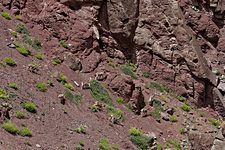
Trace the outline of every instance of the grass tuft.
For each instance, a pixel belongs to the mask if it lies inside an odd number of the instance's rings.
[[[107,91],[101,84],[101,83],[96,80],[92,80],[90,83],[90,91],[92,96],[97,100],[105,103],[111,106],[113,106],[112,100],[109,95]]]
[[[27,102],[22,103],[22,107],[28,111],[32,113],[36,113],[37,111],[36,103],[35,105],[34,103],[30,101],[25,101]]]
[[[44,92],[48,91],[47,90],[47,84],[42,82],[38,82],[36,85],[36,87],[39,91]]]
[[[8,20],[11,20],[11,17],[9,13],[7,12],[3,12],[2,11],[1,16]]]

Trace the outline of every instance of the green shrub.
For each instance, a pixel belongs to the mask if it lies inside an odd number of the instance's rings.
[[[1,16],[8,20],[11,20],[11,17],[9,13],[7,12],[3,12],[2,11]]]
[[[13,89],[17,90],[18,88],[17,84],[14,82],[10,83],[9,82],[9,87]]]
[[[26,34],[24,34],[23,37],[23,42],[29,45],[32,45],[33,42],[30,36]]]
[[[209,118],[208,120],[214,127],[219,128],[221,123],[219,120],[213,118]]]
[[[79,104],[82,100],[83,98],[81,94],[80,93],[74,94],[73,93],[71,90],[65,89],[64,95],[65,99],[66,99],[76,104]]]
[[[10,121],[7,121],[3,123],[2,126],[3,129],[12,134],[18,134],[19,133],[19,129],[18,128],[14,123]]]
[[[137,79],[137,77],[135,73],[136,69],[136,66],[134,64],[130,63],[126,64],[125,64],[121,66],[121,71],[125,74],[130,76],[134,79]]]
[[[23,37],[23,42],[30,45],[30,47],[31,45],[33,49],[34,48],[36,50],[38,50],[42,48],[41,42],[37,39],[32,40],[32,39],[28,34],[24,34]]]
[[[175,115],[171,115],[173,116],[170,116],[169,120],[171,120],[169,121],[173,123],[177,122],[177,117]]]
[[[36,87],[39,91],[44,92],[48,91],[47,90],[47,84],[42,82],[38,82],[36,85]]]
[[[16,62],[13,58],[9,57],[5,57],[7,58],[4,58],[4,61],[6,65],[11,66],[16,66]]]
[[[133,127],[129,129],[129,135],[136,136],[141,136],[139,135],[143,134],[143,130],[142,132],[140,129]]]
[[[102,83],[100,83],[96,80],[92,80],[90,83],[90,90],[91,94],[96,100],[101,101],[109,105],[113,106],[112,100],[111,99],[106,89],[104,89],[104,87],[100,84]]]
[[[16,111],[15,114],[16,118],[20,119],[24,119],[25,118],[25,114],[24,113],[20,111]]]
[[[16,32],[23,34],[29,35],[29,32],[26,27],[22,24],[18,24],[16,27]]]
[[[130,128],[129,131],[130,139],[133,144],[136,145],[137,148],[141,150],[148,150],[149,148],[149,144],[153,142],[153,138],[143,134],[143,131],[139,130],[141,129],[134,128]]]
[[[163,146],[161,144],[157,144],[157,150],[163,150]]]
[[[57,81],[62,83],[63,84],[67,83],[66,79],[67,81],[67,78],[63,73],[59,73],[58,78],[57,76]]]
[[[124,97],[117,97],[116,101],[121,104],[123,104],[125,102],[123,98]]]
[[[5,90],[1,88],[0,89],[0,99],[5,99],[9,97],[9,96],[6,91],[7,90]]]
[[[186,100],[186,98],[182,96],[178,96],[177,99],[181,102],[187,101]]]
[[[25,127],[19,131],[19,135],[24,136],[32,137],[30,136],[32,136],[32,133],[30,129],[26,127]]]
[[[61,46],[67,49],[68,47],[68,45],[65,40],[60,40],[59,44],[60,42],[60,46]]]
[[[173,140],[169,140],[166,144],[166,147],[169,148],[174,148],[176,150],[182,150],[181,146],[177,141]]]
[[[30,51],[26,48],[20,44],[18,43],[14,43],[16,47],[16,50],[21,54],[25,56],[26,56],[30,55]]]
[[[185,128],[180,128],[179,132],[180,132],[181,135],[187,134],[185,133],[187,132]]]
[[[190,106],[186,104],[182,104],[181,109],[184,111],[189,112],[191,108]]]
[[[28,111],[32,113],[36,113],[37,112],[37,108],[35,104],[32,102],[29,101],[22,103],[22,107]]]
[[[21,15],[16,15],[15,18],[17,20],[22,21],[23,20]]]
[[[14,37],[17,38],[17,32],[13,31],[9,33]]]
[[[86,134],[86,130],[84,126],[82,125],[80,126],[74,130],[76,133],[82,134]]]
[[[64,87],[72,91],[74,91],[74,86],[70,83],[66,83],[65,82]]]
[[[154,109],[152,110],[154,111],[151,111],[150,115],[155,119],[158,121],[160,120],[161,116],[161,112],[165,111],[164,110],[162,106],[162,105],[161,101],[157,100],[158,99],[153,99],[152,101],[152,105]]]
[[[146,78],[149,78],[151,75],[151,73],[147,72],[143,72],[142,76]]]
[[[123,111],[119,109],[117,109],[112,106],[107,106],[107,110],[109,115],[114,118],[117,123],[120,122],[124,121],[125,119],[125,117]]]
[[[118,150],[120,149],[116,146],[115,145],[111,146],[109,143],[108,139],[106,137],[101,139],[100,138],[99,144],[99,148],[102,150]]]
[[[83,146],[84,148],[84,141],[80,141],[79,144],[78,143],[75,147],[76,150],[84,150]]]
[[[39,53],[35,55],[36,58],[40,60],[43,60],[44,58],[44,54]]]
[[[114,68],[116,68],[118,65],[114,63],[112,59],[108,59],[107,61],[108,65]]]
[[[61,64],[61,60],[57,57],[54,57],[52,60],[52,64],[55,65]]]
[[[169,93],[170,91],[170,89],[169,89],[163,85],[160,84],[156,82],[151,82],[147,84],[146,87],[146,88],[151,89],[155,89],[161,92],[165,92]]]
[[[37,39],[34,39],[31,46],[36,50],[38,50],[42,48],[41,42]]]

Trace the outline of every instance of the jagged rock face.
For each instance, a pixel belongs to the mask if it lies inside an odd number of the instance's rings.
[[[135,0],[61,0],[57,2],[55,0],[43,1],[25,1],[26,9],[23,9],[19,12],[27,16],[27,21],[31,20],[42,25],[42,27],[49,35],[46,44],[53,42],[53,39],[65,39],[71,46],[65,51],[69,51],[81,60],[83,67],[83,72],[89,73],[95,70],[102,61],[101,56],[104,52],[110,57],[124,59],[130,59],[139,65],[139,71],[151,71],[152,77],[178,92],[181,95],[193,98],[196,104],[209,104],[215,107],[219,106],[218,110],[224,110],[223,101],[220,96],[212,95],[214,93],[221,94],[221,92],[213,92],[217,87],[218,82],[216,77],[212,72],[210,67],[214,68],[218,66],[217,56],[224,58],[224,54],[219,54],[217,50],[223,51],[222,36],[224,29],[215,22],[212,21],[212,17],[206,14],[208,10],[206,6],[210,7],[208,3],[196,1],[182,0],[178,2],[175,0],[141,0],[143,1]],[[224,13],[224,1],[220,0],[216,5],[215,12]],[[20,1],[17,0],[12,3],[5,2],[6,5],[10,5],[10,8],[15,6],[13,4]],[[217,97],[216,103],[211,99]],[[220,70],[223,65],[219,65]]]

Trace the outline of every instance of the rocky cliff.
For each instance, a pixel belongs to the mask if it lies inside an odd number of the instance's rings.
[[[152,91],[144,90],[139,90],[146,88],[146,80],[141,78],[142,75],[148,76],[148,79],[165,86],[174,95],[187,99],[190,104],[195,108],[200,108],[209,107],[216,111],[221,116],[225,117],[225,27],[225,0],[130,0],[50,0],[46,1],[40,0],[1,0],[2,10],[9,10],[12,14],[23,16],[23,21],[31,31],[31,35],[39,37],[47,57],[51,57],[55,56],[73,71],[69,76],[79,76],[79,81],[86,82],[94,75],[95,79],[104,82],[112,93],[118,97],[122,97],[126,102],[131,104],[136,114],[142,114],[146,107],[146,98],[151,97]],[[136,74],[130,77],[122,75],[115,67],[116,65],[132,64]],[[197,136],[190,129],[190,143],[193,149],[199,149],[191,140],[195,141]],[[201,144],[200,148],[204,149],[212,147],[216,131],[212,131],[213,135],[210,143],[206,148]],[[59,46],[60,41],[62,43],[66,42],[69,45]],[[109,69],[108,65],[113,66],[114,69]],[[129,145],[126,149],[132,149]],[[208,133],[204,133],[206,138]]]

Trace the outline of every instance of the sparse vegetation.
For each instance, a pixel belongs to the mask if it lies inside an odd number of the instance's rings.
[[[0,99],[5,99],[9,97],[9,96],[6,91],[7,90],[5,90],[1,88],[0,89]]]
[[[25,142],[24,143],[24,144],[31,147],[32,145],[32,143],[28,141],[27,141]]]
[[[186,104],[182,104],[181,109],[184,111],[189,112],[191,108],[190,106]]]
[[[48,91],[47,90],[47,84],[42,82],[38,82],[36,85],[36,87],[39,91],[44,92]]]
[[[116,146],[115,145],[111,146],[109,143],[108,139],[106,137],[101,139],[100,138],[99,144],[99,148],[102,150],[118,150],[120,149]]]
[[[81,102],[83,98],[81,94],[80,93],[74,94],[71,90],[67,89],[65,89],[65,91],[64,95],[65,99],[66,99],[76,104],[79,104]]]
[[[16,15],[15,18],[17,20],[22,21],[23,20],[21,15]]]
[[[78,143],[75,147],[76,150],[84,150],[83,146],[84,148],[84,141],[80,141],[79,144]]]
[[[23,34],[29,35],[29,32],[26,27],[22,24],[18,24],[16,27],[16,32]]]
[[[182,96],[178,96],[177,99],[181,102],[185,102],[186,100],[186,98]]]
[[[54,57],[52,60],[52,64],[55,65],[61,64],[61,60],[57,57]]]
[[[170,91],[170,89],[165,86],[160,84],[156,82],[151,82],[147,84],[146,87],[148,89],[155,89],[161,92],[165,92],[169,93]]]
[[[185,128],[180,128],[179,132],[180,132],[181,135],[187,134],[185,133],[187,132]]]
[[[62,47],[67,49],[68,47],[68,45],[65,40],[60,40],[59,44],[60,42],[60,46],[62,46]]]
[[[13,31],[9,33],[14,37],[17,38],[17,32]]]
[[[6,65],[11,66],[16,66],[16,62],[13,58],[9,57],[5,57],[7,58],[4,58],[4,61]]]
[[[12,134],[18,134],[19,132],[19,130],[17,126],[12,122],[8,120],[9,121],[5,121],[2,125],[2,128],[8,132]]]
[[[22,128],[19,132],[19,135],[24,136],[32,137],[30,136],[32,136],[32,133],[30,129],[26,127]]]
[[[67,78],[63,73],[59,73],[58,78],[57,76],[57,81],[62,83],[63,84],[67,83],[66,79],[67,81]]]
[[[11,20],[11,17],[9,13],[7,12],[3,12],[2,11],[1,16],[8,20]]]
[[[208,120],[214,127],[219,128],[221,123],[220,121],[214,118],[209,118]]]
[[[92,105],[90,108],[91,112],[98,112],[98,109],[96,105]]]
[[[65,82],[64,87],[72,91],[74,91],[74,86],[70,83],[66,83]]]
[[[152,117],[158,121],[160,120],[161,116],[161,112],[164,111],[162,105],[160,101],[156,99],[153,99],[152,101],[152,105],[154,109],[150,114]]]
[[[129,134],[133,136],[139,136],[144,133],[143,132],[143,131],[137,128],[133,127],[129,129]]]
[[[136,65],[135,65],[131,63],[128,63],[121,66],[121,71],[125,74],[130,76],[134,79],[137,79],[137,77],[135,73],[137,68]]]
[[[32,41],[32,45],[31,46],[36,50],[38,50],[42,48],[41,42],[37,39],[35,39]]]
[[[141,129],[135,128],[131,128],[129,131],[130,139],[133,144],[136,145],[137,148],[141,150],[148,150],[149,148],[149,143],[152,143],[152,139],[153,141],[152,137],[150,137],[146,135],[143,134],[143,131],[139,130]]]
[[[173,116],[170,116],[169,121],[170,119],[170,122],[174,123],[178,121],[176,116],[175,115],[171,115]]]
[[[174,148],[176,150],[182,150],[181,146],[177,141],[173,140],[169,140],[166,144],[166,148]]]
[[[86,128],[82,125],[80,126],[74,130],[76,133],[82,134],[86,134]]]
[[[18,43],[14,43],[16,47],[16,50],[21,54],[25,56],[26,56],[30,55],[30,51],[26,48],[20,44]]]
[[[24,34],[23,37],[23,42],[29,45],[36,50],[38,50],[42,48],[41,42],[37,39],[35,39],[33,40],[28,34]]]
[[[116,101],[120,104],[123,104],[125,102],[123,98],[124,97],[117,97]]]
[[[36,58],[40,60],[43,60],[44,58],[44,54],[39,53],[35,55]]]
[[[26,34],[24,34],[23,37],[23,42],[29,45],[32,45],[32,40],[30,36]]]
[[[142,76],[146,78],[149,78],[151,75],[151,73],[147,72],[143,72]]]
[[[114,118],[114,121],[118,123],[124,121],[125,119],[125,117],[123,111],[119,109],[117,109],[112,106],[107,106],[107,110],[110,116]]]
[[[16,111],[15,114],[16,118],[20,119],[24,119],[25,118],[25,114],[24,113],[20,111]]]
[[[27,102],[22,103],[22,107],[28,111],[32,113],[36,113],[37,111],[37,107],[35,103],[34,105],[34,103],[30,101],[25,101]]]
[[[107,61],[108,65],[112,67],[112,68],[116,68],[118,65],[114,63],[112,59],[108,59]]]
[[[14,82],[10,83],[9,82],[9,87],[13,89],[17,90],[18,88],[17,84]]]
[[[109,105],[113,106],[112,100],[111,99],[107,91],[101,84],[102,83],[100,83],[96,80],[92,80],[90,83],[90,88],[91,94],[96,100],[101,101]]]

